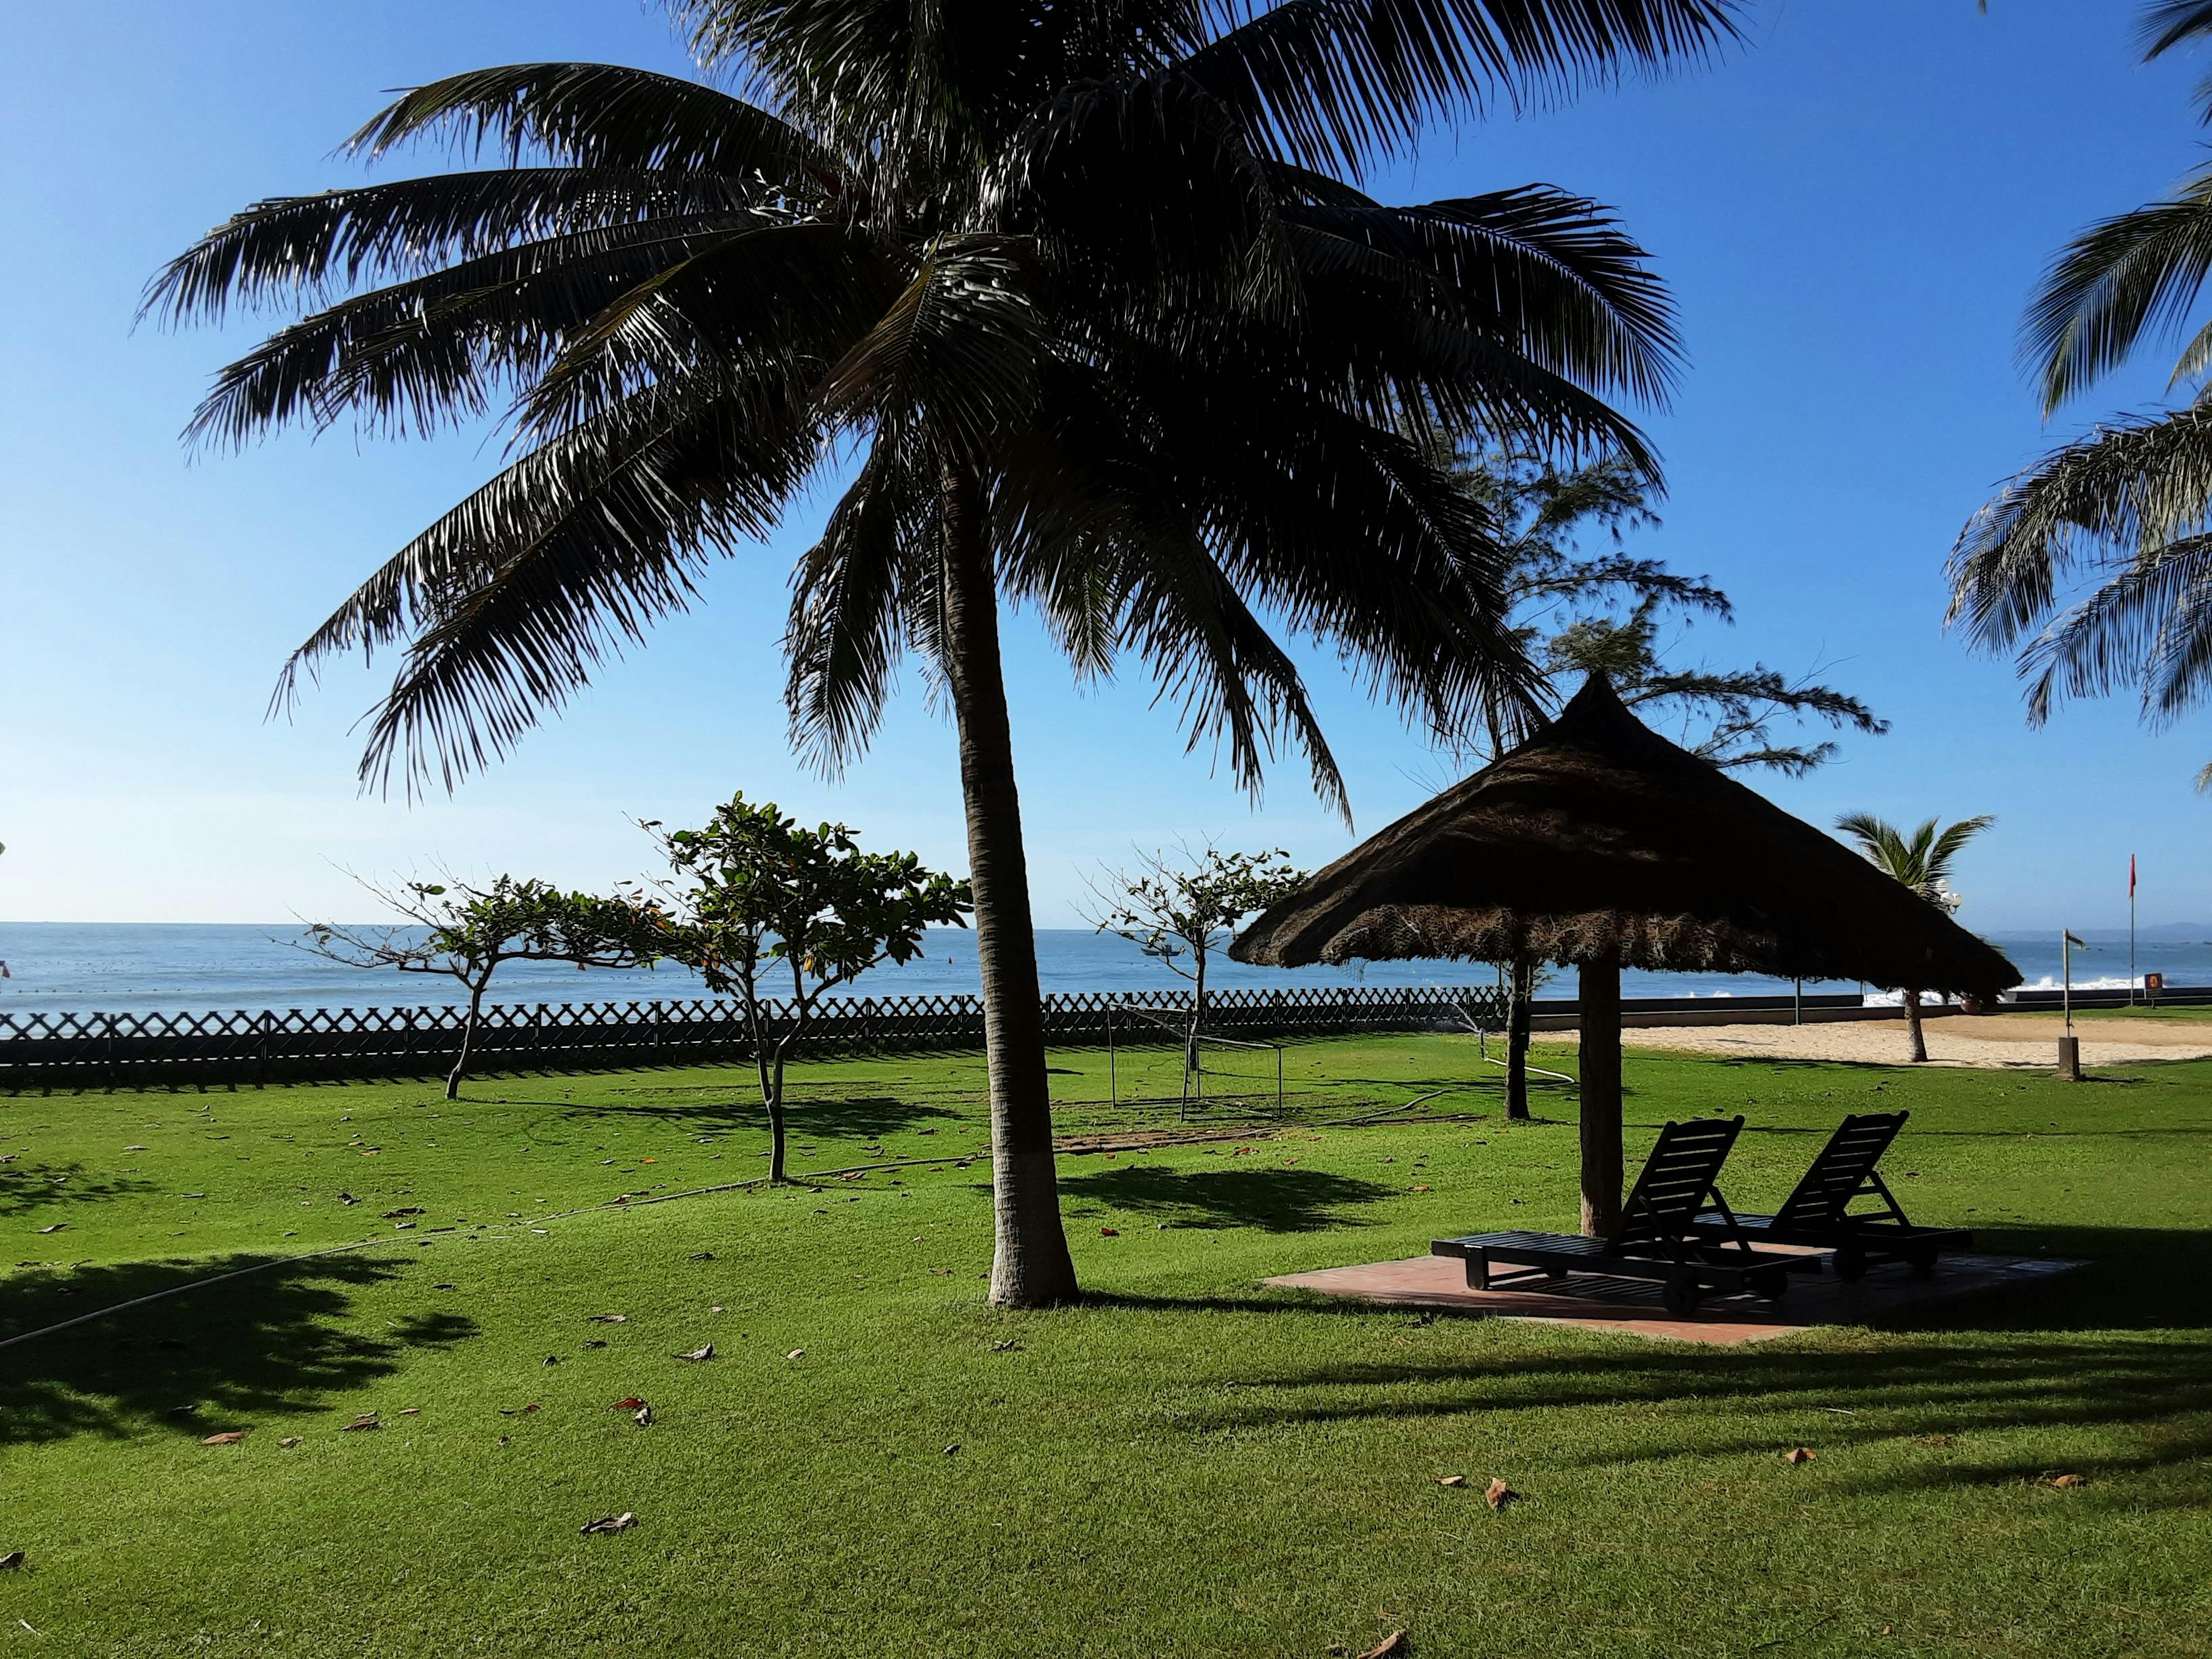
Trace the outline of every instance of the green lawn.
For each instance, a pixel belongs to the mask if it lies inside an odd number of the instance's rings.
[[[1266,1274],[1420,1252],[1437,1233],[1572,1224],[1577,1132],[1559,1095],[1540,1103],[1550,1121],[1508,1128],[1465,1041],[1437,1037],[1302,1045],[1288,1063],[1299,1122],[1226,1141],[1064,1159],[1068,1229],[1091,1300],[1052,1315],[994,1315],[978,1302],[989,1248],[986,1163],[909,1165],[805,1189],[642,1200],[754,1176],[763,1139],[734,1073],[486,1079],[453,1105],[419,1085],[0,1098],[1,1338],[230,1267],[379,1234],[376,1249],[275,1268],[0,1351],[0,1550],[27,1553],[0,1582],[0,1655],[425,1656],[1291,1656],[1359,1652],[1402,1626],[1424,1659],[1451,1656],[2192,1655],[2212,1652],[2211,1062],[2148,1066],[2088,1085],[1962,1070],[1745,1063],[1631,1053],[1634,1157],[1665,1117],[1722,1109],[1750,1120],[1729,1182],[1738,1201],[1774,1200],[1845,1109],[1911,1106],[1891,1173],[1923,1219],[1969,1224],[1997,1249],[2089,1258],[2088,1269],[1887,1330],[1831,1330],[1727,1352],[1517,1323],[1418,1319],[1261,1291]],[[976,1059],[825,1066],[811,1073],[797,1165],[811,1170],[980,1151]],[[1069,1131],[1137,1127],[1164,1115],[1103,1105],[1103,1055],[1056,1058]],[[1409,1122],[1331,1125],[1442,1088]],[[629,1510],[638,1525],[617,1536],[580,1536],[582,1522]],[[1494,1514],[1479,1495],[1493,1475],[1527,1496]],[[649,1428],[613,1403],[633,1394],[652,1402]]]
[[[2084,1009],[2075,1009],[2074,1018],[2084,1018],[2170,1022],[2197,1022],[2212,1021],[2212,1005],[2170,1005],[2156,1007],[2144,1006]]]

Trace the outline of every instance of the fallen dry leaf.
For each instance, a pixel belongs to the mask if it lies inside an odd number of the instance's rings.
[[[1100,1231],[1101,1237],[1119,1237],[1119,1230],[1109,1226],[1102,1226]]]
[[[302,1443],[303,1437],[293,1436],[282,1438],[279,1442],[280,1448],[289,1448]]]
[[[52,1234],[64,1230],[67,1224],[57,1223],[35,1230],[40,1235]]]
[[[787,1360],[795,1360],[804,1357],[806,1352],[804,1348],[800,1347],[788,1352],[786,1357]]]
[[[647,1406],[647,1401],[641,1397],[632,1395],[615,1402],[612,1408],[620,1411],[635,1411]]]
[[[716,1260],[715,1255],[712,1251],[702,1250],[690,1254],[687,1259],[696,1261],[705,1261]]]
[[[0,1557],[0,1571],[20,1571],[25,1565],[26,1555],[24,1550],[17,1549]]]
[[[1817,1454],[1808,1449],[1801,1446],[1783,1454],[1784,1462],[1793,1466],[1798,1466],[1816,1460]]]
[[[1412,1652],[1411,1640],[1403,1629],[1394,1631],[1379,1644],[1358,1656],[1357,1659],[1397,1659]]]
[[[710,1305],[709,1310],[710,1314],[720,1315],[726,1311],[725,1307],[720,1304]]]
[[[1453,1474],[1437,1478],[1435,1483],[1443,1487],[1453,1488],[1463,1487],[1466,1484],[1466,1477],[1462,1474]]]
[[[1517,1500],[1522,1495],[1511,1489],[1503,1478],[1493,1478],[1487,1486],[1485,1494],[1486,1501],[1493,1510],[1502,1510],[1507,1504]]]
[[[232,1431],[221,1432],[204,1437],[201,1443],[207,1446],[215,1446],[235,1444],[242,1441],[246,1436],[247,1431]]]
[[[628,1322],[628,1316],[623,1314],[601,1313],[587,1316],[590,1322],[614,1323]]]
[[[384,1218],[396,1219],[405,1217],[423,1215],[428,1212],[422,1206],[405,1206],[383,1212]]]
[[[342,1431],[349,1431],[380,1429],[382,1425],[378,1413],[371,1412],[359,1415],[342,1426]]]
[[[945,1446],[943,1450],[945,1455],[952,1455],[960,1452],[962,1449],[961,1443],[953,1443]]]
[[[419,1415],[422,1408],[403,1408],[399,1415]]]
[[[712,1360],[714,1357],[714,1345],[709,1342],[695,1350],[676,1354],[672,1357],[689,1362],[696,1363]]]
[[[634,1413],[634,1419],[637,1425],[642,1427],[648,1426],[654,1421],[654,1415],[649,1405],[641,1405]]]
[[[585,1524],[579,1530],[586,1534],[618,1532],[629,1528],[637,1524],[634,1513],[626,1511],[619,1515],[604,1517]]]
[[[363,1200],[348,1192],[342,1192],[338,1195],[338,1200],[343,1204],[348,1206],[356,1205]]]
[[[605,1348],[610,1345],[604,1340],[587,1339],[581,1343],[582,1347],[588,1350]]]
[[[453,1283],[437,1283],[431,1287],[436,1291],[454,1291],[457,1287]]]
[[[2058,1475],[2051,1480],[2050,1484],[2056,1488],[2072,1488],[2087,1485],[2087,1477],[2078,1474],[2069,1473]]]

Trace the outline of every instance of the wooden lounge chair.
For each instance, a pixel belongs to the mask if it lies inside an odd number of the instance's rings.
[[[1432,1241],[1431,1254],[1463,1259],[1469,1287],[1480,1290],[1540,1289],[1573,1273],[1660,1282],[1668,1310],[1686,1314],[1707,1290],[1732,1293],[1747,1290],[1768,1299],[1784,1293],[1790,1271],[1818,1271],[1819,1256],[1757,1251],[1739,1228],[1716,1186],[1717,1175],[1745,1121],[1741,1117],[1666,1124],[1627,1200],[1620,1228],[1607,1239],[1515,1231]],[[1697,1224],[1710,1216],[1711,1230]]]
[[[1772,1216],[1746,1214],[1734,1218],[1734,1228],[1750,1239],[1829,1248],[1838,1276],[1856,1281],[1875,1263],[1903,1260],[1921,1273],[1931,1273],[1941,1253],[1971,1247],[1972,1235],[1965,1230],[1915,1226],[1881,1179],[1875,1167],[1910,1115],[1900,1109],[1894,1113],[1847,1115],[1782,1206]],[[1863,1197],[1876,1200],[1881,1207],[1849,1214],[1849,1206]],[[1703,1224],[1699,1231],[1717,1234],[1718,1230]]]

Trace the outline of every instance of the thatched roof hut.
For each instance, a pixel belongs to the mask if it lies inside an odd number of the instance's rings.
[[[1376,835],[1312,877],[1243,930],[1230,950],[1237,961],[1283,966],[1352,960],[1439,957],[1572,963],[1582,969],[1586,1224],[1601,1225],[1619,1204],[1618,969],[1755,972],[1783,977],[1860,980],[1887,987],[1990,995],[2020,980],[2004,956],[1843,845],[1637,721],[1602,677],[1595,675],[1558,717],[1524,744]],[[1611,1115],[1612,1171],[1589,1169],[1593,1131],[1602,1140]]]

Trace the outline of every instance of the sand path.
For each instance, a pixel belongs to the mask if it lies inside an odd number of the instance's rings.
[[[1622,1036],[1629,1047],[1749,1058],[1777,1058],[1893,1064],[1905,1063],[1907,1038],[1903,1021],[1885,1019],[1791,1025],[1747,1024],[1627,1028]],[[1986,1017],[1953,1016],[1927,1019],[1925,1028],[1931,1063],[1977,1067],[2053,1068],[2063,1023],[2057,1017],[2004,1015]],[[2155,1060],[2212,1057],[2212,1024],[2130,1023],[2120,1031],[2112,1021],[2086,1019],[2075,1022],[2084,1066],[2116,1066]],[[1539,1043],[1574,1040],[1572,1032],[1539,1033]]]

